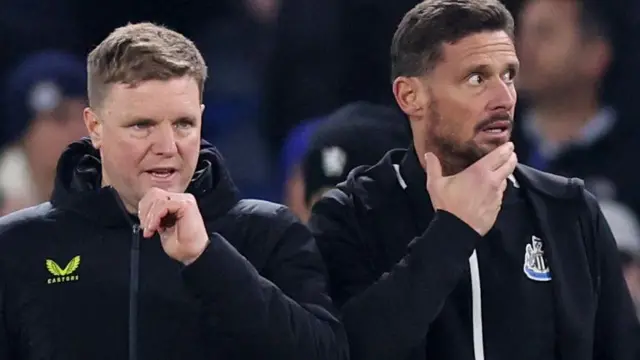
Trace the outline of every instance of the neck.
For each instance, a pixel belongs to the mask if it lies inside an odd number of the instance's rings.
[[[138,210],[138,208],[137,203],[131,203],[133,202],[127,200],[120,191],[118,191],[116,187],[115,188],[104,174],[104,168],[102,171],[103,176],[102,177],[101,183],[101,187],[105,187],[110,186],[115,190],[122,204],[125,208],[126,211],[131,214],[137,214]]]
[[[429,146],[426,141],[417,139],[414,136],[414,146],[417,156],[422,168],[426,171],[426,167],[425,154],[429,152],[435,154],[440,162],[442,168],[442,172],[444,176],[449,176],[454,175],[461,171],[465,169],[465,165],[456,161],[452,156],[448,156],[437,148],[433,146]]]
[[[428,151],[424,145],[424,141],[419,141],[414,137],[413,145],[419,162],[420,162],[421,167],[426,170],[426,162],[424,156]]]
[[[582,94],[573,94],[576,96],[568,97],[565,96],[538,102],[532,107],[533,116],[536,125],[544,139],[556,144],[561,144],[572,140],[579,136],[581,131],[588,122],[593,119],[600,109],[600,105],[597,94],[593,92]]]
[[[136,214],[138,213],[138,209],[137,205],[132,205],[128,202],[118,193],[118,195],[122,201],[122,202],[125,207],[126,211],[130,214]]]

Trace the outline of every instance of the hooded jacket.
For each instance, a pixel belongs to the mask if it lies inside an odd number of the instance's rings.
[[[240,200],[218,152],[210,145],[203,142],[196,172],[187,191],[195,196],[211,240],[203,255],[187,267],[164,254],[157,233],[152,239],[143,239],[137,218],[128,214],[115,190],[110,187],[101,187],[101,167],[98,153],[86,139],[69,146],[60,159],[54,192],[50,202],[14,213],[0,219],[0,358],[13,360],[94,359],[332,359],[345,359],[347,350],[344,334],[325,289],[325,270],[314,240],[306,229],[284,206],[258,200]]]
[[[425,186],[426,177],[414,149],[390,151],[377,165],[358,167],[351,172],[347,181],[330,191],[313,207],[310,226],[327,263],[333,299],[342,311],[342,319],[349,338],[352,360],[426,360],[523,359],[538,341],[525,336],[528,323],[520,323],[518,318],[504,318],[503,311],[483,302],[502,295],[481,287],[483,275],[481,258],[473,256],[485,239],[453,214],[440,210],[434,212]],[[535,223],[536,234],[542,240],[552,276],[554,359],[579,360],[638,360],[638,328],[629,294],[624,282],[614,239],[594,197],[586,191],[581,181],[544,173],[519,165],[513,175],[532,212],[529,218]],[[504,256],[493,259],[497,264],[485,263],[484,269],[492,270],[510,258]],[[527,269],[526,262],[515,261],[516,275]],[[499,319],[504,326],[492,327],[484,319]],[[492,348],[492,355],[482,352],[485,345]],[[518,287],[510,283],[511,291],[520,291]],[[486,329],[504,329],[498,334]]]

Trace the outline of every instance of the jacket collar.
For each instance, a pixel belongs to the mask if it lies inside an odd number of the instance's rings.
[[[101,162],[99,153],[91,144],[90,140],[86,138],[72,144],[65,150],[58,163],[56,180],[51,200],[52,205],[57,208],[71,211],[89,220],[109,227],[130,225],[138,219],[127,213],[116,190],[111,187],[101,187]],[[222,157],[216,149],[207,142],[203,141],[201,147],[197,168],[186,192],[193,194],[197,201],[202,215],[205,221],[211,221],[225,214],[237,203],[239,197],[237,189],[233,183],[228,172],[224,166]]]
[[[395,165],[396,174],[400,185],[408,194],[412,210],[422,218],[429,219],[434,213],[428,192],[426,189],[426,174],[418,158],[415,148],[412,145],[406,152],[399,165]],[[510,183],[516,188],[520,188],[520,181],[513,175],[509,177]],[[421,223],[418,227],[422,233],[428,224]],[[528,167],[524,172],[531,172]],[[537,177],[534,181],[538,181]]]
[[[430,220],[434,214],[433,206],[431,202],[429,194],[426,188],[426,174],[418,158],[414,147],[412,145],[407,151],[399,166],[395,168],[400,185],[405,188],[408,198],[412,213],[414,214],[414,222],[418,233],[423,233],[426,229]]]
[[[537,235],[543,241],[545,254],[550,264],[555,302],[557,338],[564,339],[557,344],[562,358],[575,358],[584,348],[580,349],[583,339],[575,335],[584,335],[586,321],[592,321],[596,306],[595,295],[590,269],[594,265],[589,262],[584,243],[586,234],[581,230],[576,233],[577,225],[586,221],[579,216],[586,211],[579,181],[573,183],[566,178],[542,172],[519,164],[514,173],[518,186],[523,189],[525,200],[531,207]],[[398,185],[403,188],[408,196],[408,202],[419,234],[424,232],[433,213],[432,207],[426,187],[426,176],[419,162],[414,149],[409,148],[400,162],[393,170],[397,175]],[[423,218],[423,222],[415,219]]]

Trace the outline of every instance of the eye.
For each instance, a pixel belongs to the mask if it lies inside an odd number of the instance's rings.
[[[483,80],[482,76],[481,75],[476,73],[477,74],[471,74],[473,75],[469,76],[467,80],[470,85],[475,86],[482,84]]]
[[[193,127],[194,125],[193,121],[187,119],[183,119],[176,122],[174,125],[176,128],[181,130],[185,129],[189,129]]]
[[[509,69],[509,70],[505,72],[502,76],[504,82],[507,83],[511,83],[513,82],[516,75],[516,71],[513,69]]]
[[[134,129],[135,130],[146,130],[148,129],[153,125],[149,122],[139,122],[132,124],[130,127]]]

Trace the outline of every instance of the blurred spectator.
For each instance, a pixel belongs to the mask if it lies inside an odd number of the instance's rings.
[[[262,23],[269,24],[274,23],[277,18],[280,2],[280,0],[244,0],[245,6],[254,19]]]
[[[283,188],[282,201],[292,212],[304,222],[308,221],[309,213],[305,199],[305,188],[303,179],[301,163],[304,155],[308,148],[310,139],[318,126],[325,118],[319,117],[305,121],[293,129],[287,137],[282,151],[280,160],[283,175],[282,178]]]
[[[48,51],[33,55],[25,60],[10,73],[4,89],[3,97],[5,113],[1,123],[3,134],[8,134],[8,142],[13,143],[0,155],[0,188],[5,196],[4,213],[34,205],[48,200],[53,187],[57,160],[66,146],[87,133],[81,116],[86,105],[86,71],[84,62],[67,53]]]
[[[395,105],[390,85],[389,72],[390,65],[389,50],[392,36],[402,16],[421,0],[281,0],[273,57],[270,62],[267,83],[267,120],[265,128],[273,147],[277,152],[289,130],[302,120],[330,112],[345,104],[360,100],[380,104]],[[520,0],[502,0],[511,9],[518,9]]]
[[[78,23],[79,18],[76,13],[75,0],[2,0],[0,4],[0,38],[2,42],[2,51],[0,55],[0,76],[4,77],[10,66],[16,62],[26,54],[51,47],[69,50],[77,48],[82,42],[82,32]]]
[[[640,169],[629,166],[631,158],[640,151],[640,131],[634,114],[617,107],[616,99],[607,94],[604,84],[621,79],[612,79],[610,69],[622,56],[617,50],[619,28],[625,28],[623,21],[602,2],[587,0],[529,0],[524,5],[520,16],[518,40],[521,69],[518,80],[519,92],[523,97],[525,106],[520,107],[514,133],[514,140],[520,161],[542,170],[567,176],[584,178],[588,188],[600,199],[618,199],[640,214]]]
[[[328,189],[345,179],[350,170],[359,165],[374,164],[391,148],[405,148],[410,142],[407,121],[402,114],[394,108],[361,101],[343,106],[325,117],[319,117],[304,121],[290,132],[285,141],[280,160],[284,175],[283,203],[305,223],[308,219],[312,204]]]
[[[342,107],[328,116],[327,120],[320,124],[312,136],[308,149],[304,157],[302,167],[305,203],[309,211],[315,202],[321,198],[324,193],[346,179],[350,171],[356,167],[363,165],[374,165],[391,149],[408,147],[411,141],[406,119],[403,114],[395,108],[363,102],[356,102]]]
[[[273,29],[278,7],[278,0],[243,0],[235,3],[228,16],[206,24],[195,37],[207,62],[216,65],[209,68],[210,81],[207,86],[204,100],[206,107],[203,119],[203,137],[213,143],[224,154],[227,166],[243,196],[277,201],[278,190],[273,181],[273,158],[261,128],[263,115],[260,109],[263,96],[265,64],[272,48]]]
[[[640,319],[640,226],[636,216],[625,207],[621,206],[617,203],[605,200],[600,202],[601,209],[609,225],[616,240],[617,244],[622,260],[623,270],[625,279],[635,305],[638,316]]]
[[[277,26],[274,53],[270,63],[267,82],[267,120],[265,128],[274,150],[278,151],[288,131],[302,120],[328,113],[345,104],[361,100],[382,104],[395,104],[390,86],[389,71],[389,48],[393,34],[404,13],[413,7],[420,0],[282,0]]]

